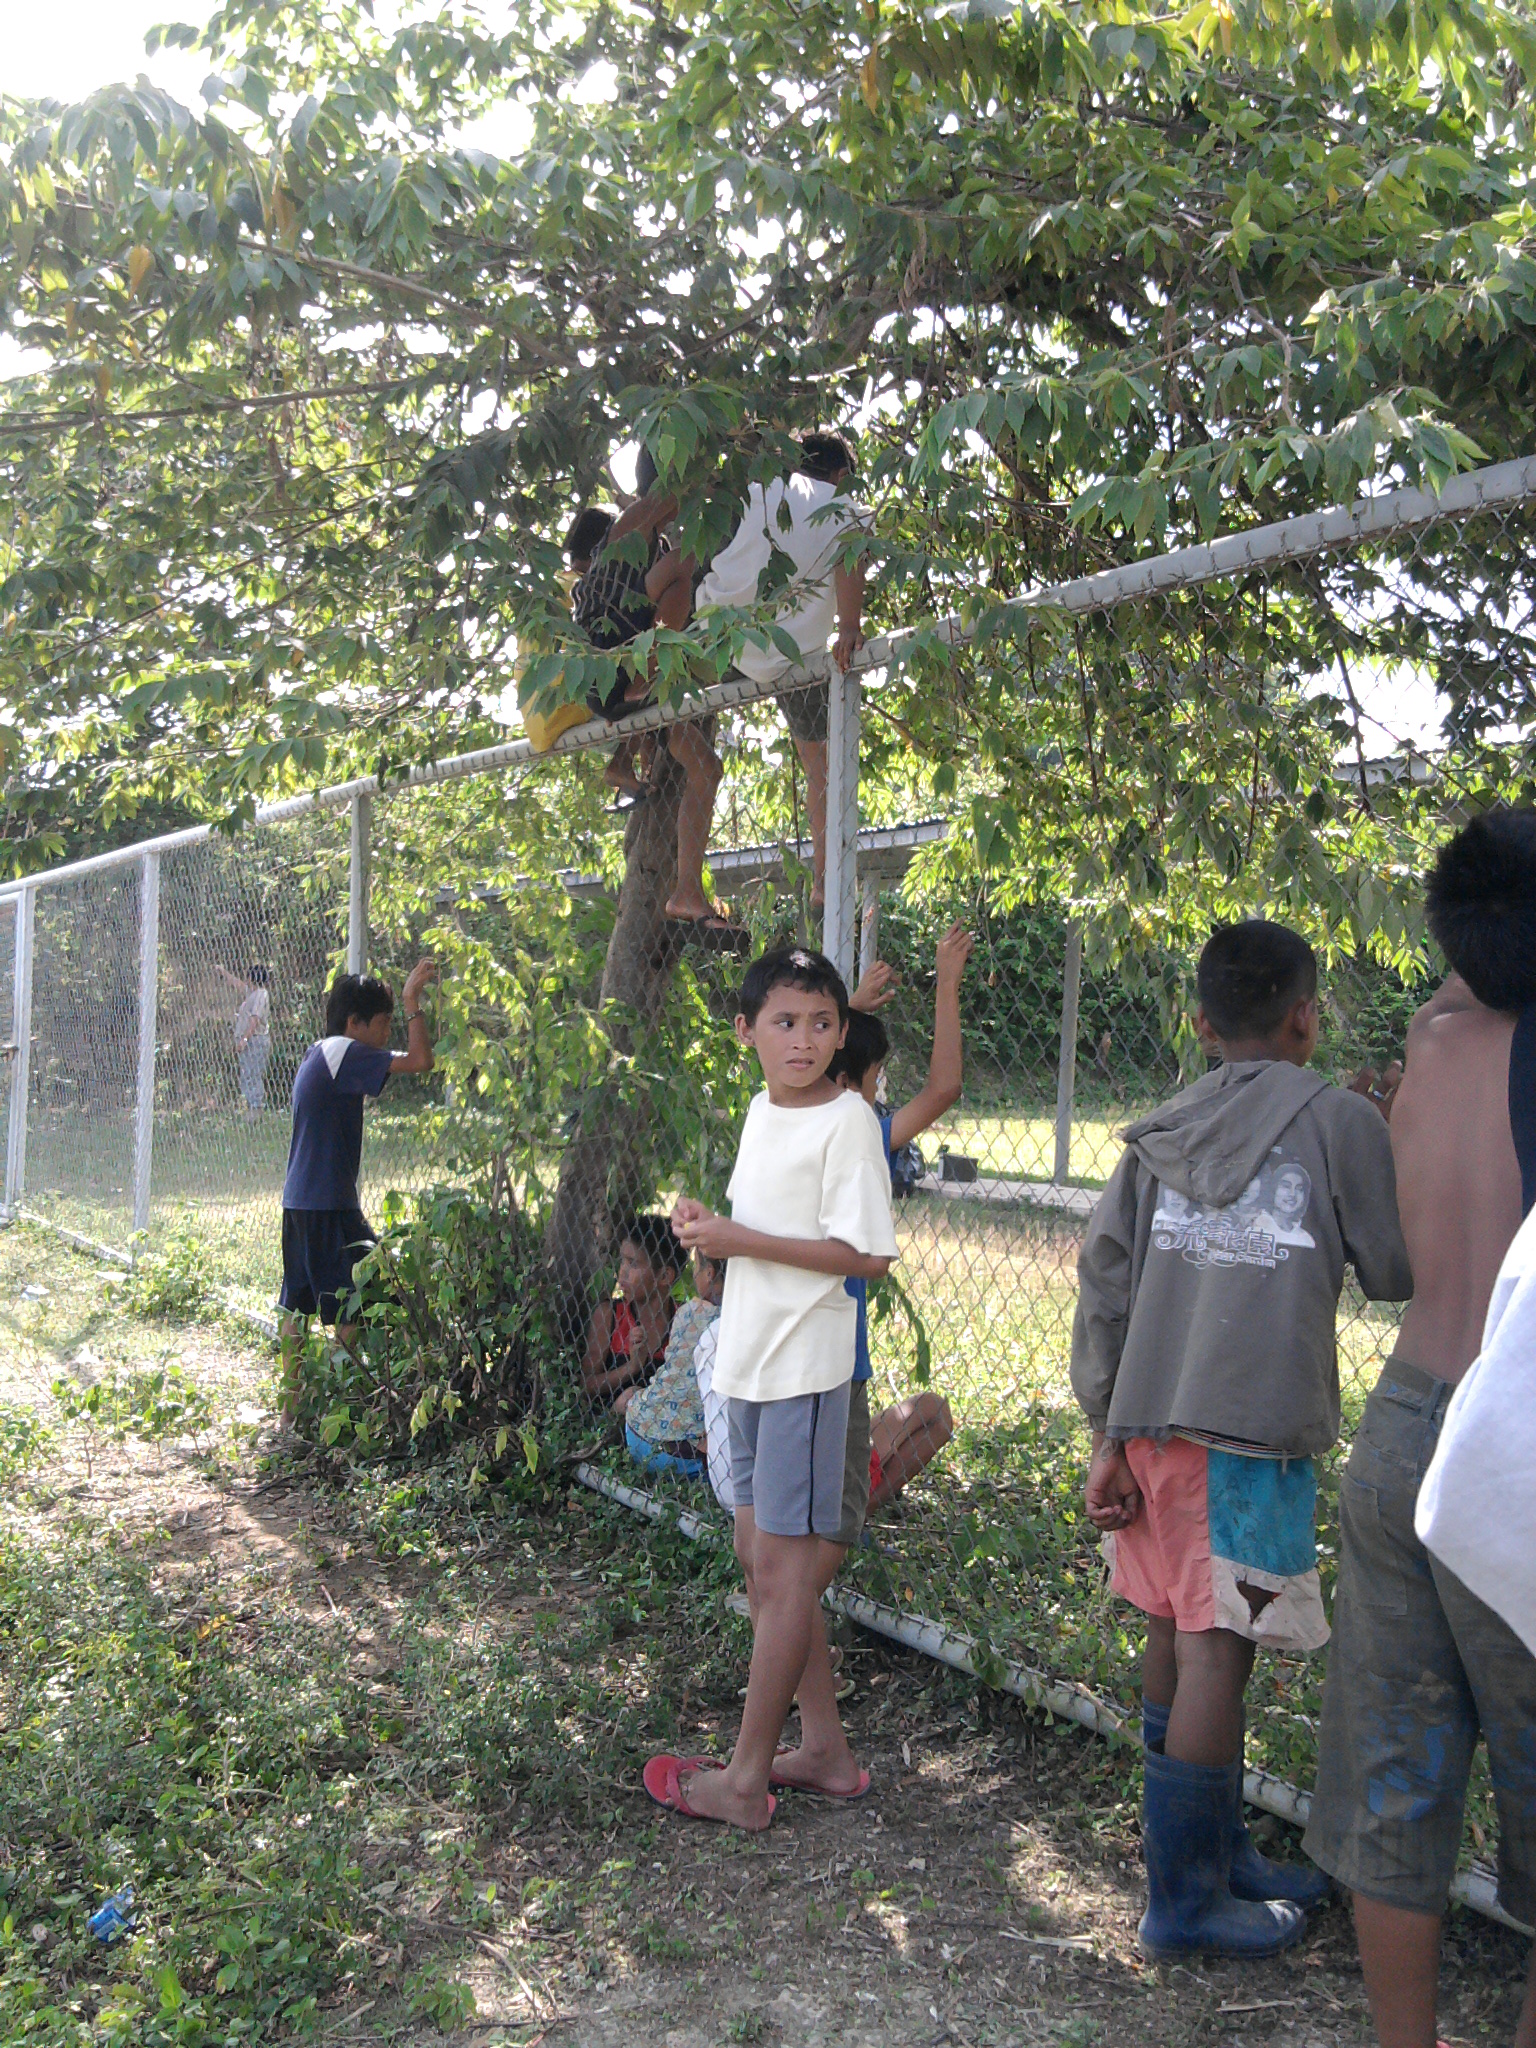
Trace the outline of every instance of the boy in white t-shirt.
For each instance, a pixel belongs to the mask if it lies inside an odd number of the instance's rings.
[[[736,1035],[757,1053],[766,1085],[749,1109],[729,1189],[730,1219],[685,1196],[676,1206],[672,1224],[683,1245],[729,1263],[713,1364],[713,1393],[727,1397],[737,1544],[753,1612],[754,1645],[742,1725],[731,1761],[722,1771],[700,1759],[654,1756],[644,1770],[646,1788],[657,1802],[685,1815],[762,1830],[774,1815],[769,1787],[785,1717],[799,1693],[804,1768],[780,1781],[846,1799],[868,1788],[840,1726],[819,1601],[837,1566],[857,1310],[843,1283],[849,1277],[882,1278],[896,1254],[889,1175],[877,1121],[862,1097],[839,1088],[826,1073],[847,1029],[848,997],[842,980],[825,956],[796,948],[772,952],[751,965],[743,981]]]

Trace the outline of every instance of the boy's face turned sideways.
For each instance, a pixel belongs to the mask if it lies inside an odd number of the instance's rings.
[[[659,1273],[654,1269],[644,1247],[626,1238],[620,1245],[617,1273],[617,1286],[623,1299],[632,1305],[664,1291],[673,1275],[665,1268]]]
[[[753,1022],[738,1014],[736,1021],[737,1039],[757,1052],[770,1101],[777,1106],[806,1106],[832,1100],[839,1091],[826,1077],[827,1069],[847,1030],[835,1000],[829,995],[785,985],[771,990]]]

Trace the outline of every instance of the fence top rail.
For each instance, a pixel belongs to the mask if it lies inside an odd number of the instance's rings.
[[[1056,612],[1079,616],[1175,589],[1188,589],[1395,532],[1409,531],[1445,518],[1467,517],[1536,499],[1536,455],[1469,470],[1449,480],[1439,494],[1411,486],[1257,527],[1059,584],[1038,586],[996,607],[994,613]],[[255,825],[280,824],[320,810],[342,809],[355,798],[388,794],[528,765],[542,758],[525,738],[419,765],[393,781],[370,775],[257,807]],[[736,676],[700,692],[627,716],[618,727],[599,717],[560,735],[548,755],[573,753],[611,744],[617,733],[641,733],[826,681],[831,663],[825,655],[766,684]],[[150,852],[170,852],[205,842],[218,829],[205,823],[0,884],[0,899],[138,860]],[[956,647],[974,638],[975,625],[957,612],[868,640],[850,666],[868,676],[905,662],[925,635]]]

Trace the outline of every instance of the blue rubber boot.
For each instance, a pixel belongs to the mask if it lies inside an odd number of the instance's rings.
[[[1246,1824],[1241,1775],[1239,1771],[1232,1829],[1229,1887],[1234,1898],[1243,1901],[1285,1900],[1305,1908],[1320,1904],[1331,1892],[1330,1877],[1310,1862],[1283,1863],[1265,1856],[1252,1841]],[[1144,1699],[1142,1705],[1144,1748],[1163,1752],[1170,1709]]]
[[[1199,1954],[1262,1959],[1301,1940],[1307,1923],[1301,1908],[1287,1901],[1244,1902],[1234,1898],[1227,1882],[1233,1802],[1240,1792],[1241,1765],[1217,1768],[1186,1763],[1149,1748],[1144,1757],[1143,1843],[1150,1897],[1138,1931],[1142,1950],[1154,1959]]]

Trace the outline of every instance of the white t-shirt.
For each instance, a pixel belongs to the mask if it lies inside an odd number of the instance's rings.
[[[248,1030],[253,1041],[269,1034],[270,992],[265,986],[251,988],[239,1006],[233,1024],[234,1037],[237,1048],[244,1042]]]
[[[1536,1214],[1533,1210],[1513,1239],[1492,1291],[1481,1350],[1448,1405],[1437,1447],[1418,1496],[1414,1525],[1420,1540],[1536,1653],[1536,1492],[1531,1476],[1536,1454]]]
[[[834,568],[844,537],[851,528],[867,524],[870,514],[835,486],[795,472],[790,478],[751,486],[736,533],[716,557],[697,588],[695,611],[726,607],[749,609],[757,603],[760,578],[778,548],[794,562],[794,579],[784,588],[775,623],[789,634],[806,658],[824,654],[836,622]],[[749,642],[742,649],[736,664],[744,676],[763,683],[775,682],[795,665],[776,646],[759,647]],[[788,524],[781,523],[781,508],[788,507]]]
[[[861,1096],[848,1090],[825,1104],[802,1108],[775,1107],[764,1090],[752,1101],[745,1123],[728,1192],[733,1220],[759,1231],[796,1239],[838,1238],[866,1255],[895,1257],[890,1175],[877,1118]],[[827,1275],[761,1259],[732,1256],[727,1271],[713,1373],[713,1389],[722,1396],[761,1402],[832,1390],[852,1378],[857,1308],[840,1275]]]

